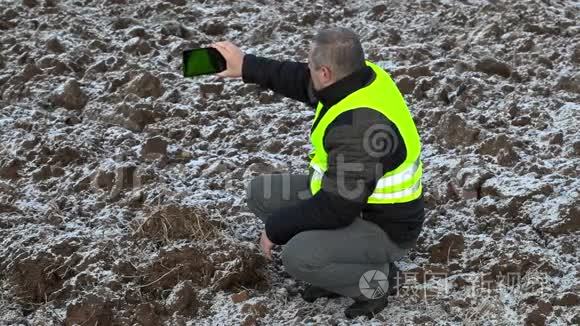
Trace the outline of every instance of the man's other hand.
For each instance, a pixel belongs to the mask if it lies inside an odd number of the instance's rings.
[[[228,67],[217,75],[221,77],[225,77],[238,78],[242,76],[242,69],[244,54],[239,47],[228,41],[213,43],[211,46],[220,52],[225,59]]]
[[[260,246],[266,257],[271,260],[272,258],[272,252],[271,252],[274,245],[270,240],[267,235],[265,230],[264,230],[261,235],[260,242]]]

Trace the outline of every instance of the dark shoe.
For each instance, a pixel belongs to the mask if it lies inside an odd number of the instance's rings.
[[[325,297],[326,298],[335,298],[340,297],[340,295],[336,293],[327,290],[313,285],[308,285],[302,294],[302,297],[305,301],[310,302],[314,302],[316,299]]]
[[[345,314],[346,318],[351,319],[361,316],[365,316],[370,319],[371,319],[377,314],[381,312],[388,304],[388,299],[386,295],[382,297],[375,299],[355,299],[355,303],[354,303],[345,310]]]
[[[400,270],[394,263],[390,263],[389,268],[389,272],[388,281],[389,285],[388,290],[388,295],[396,295],[398,292],[400,288],[405,282],[404,275]]]

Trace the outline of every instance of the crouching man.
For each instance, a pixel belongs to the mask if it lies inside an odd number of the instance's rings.
[[[252,180],[248,188],[248,207],[266,224],[259,243],[268,258],[274,245],[283,245],[282,261],[289,274],[310,284],[302,295],[305,300],[312,302],[320,297],[348,296],[356,301],[344,311],[347,317],[367,316],[371,318],[386,307],[389,284],[393,285],[394,262],[404,256],[415,245],[424,220],[424,210],[421,179],[422,171],[420,138],[404,99],[390,76],[378,66],[366,60],[358,37],[353,31],[343,28],[334,28],[320,31],[313,40],[307,63],[277,61],[244,53],[230,42],[219,42],[213,45],[226,59],[228,69],[219,74],[223,77],[242,77],[244,82],[258,84],[290,98],[306,103],[316,110],[309,134],[312,147],[308,174],[282,174],[262,175]]]

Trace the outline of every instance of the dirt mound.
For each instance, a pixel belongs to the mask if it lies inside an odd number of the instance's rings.
[[[145,211],[146,216],[144,220],[140,221],[135,221],[134,232],[134,236],[168,242],[179,239],[191,239],[199,241],[206,241],[215,239],[218,235],[218,227],[208,219],[212,216],[207,211],[199,208],[183,207],[171,205],[158,208],[150,208]]]
[[[464,237],[459,234],[449,233],[444,236],[440,239],[437,244],[433,245],[430,249],[431,256],[430,257],[430,261],[434,263],[448,263],[452,260],[460,257],[464,250]]]
[[[14,262],[7,269],[8,282],[12,284],[15,297],[19,302],[37,304],[46,302],[52,294],[61,289],[65,279],[72,277],[71,272],[64,264],[64,258],[47,253],[43,253],[36,257],[28,257]]]
[[[19,176],[19,172],[18,174],[19,169],[22,164],[21,160],[15,159],[11,159],[3,158],[0,162],[0,177],[6,179],[17,179]]]
[[[86,298],[81,302],[69,305],[67,308],[66,317],[64,324],[67,326],[80,325],[109,325],[113,324],[113,305],[111,302],[107,302],[97,297],[89,297],[91,298]]]
[[[70,110],[79,110],[83,109],[86,104],[88,100],[88,96],[82,90],[79,83],[74,79],[70,79],[58,88],[52,96],[50,100],[54,105],[63,107]]]
[[[140,274],[146,275],[141,286],[147,290],[165,290],[173,287],[183,280],[188,280],[194,282],[194,284],[204,286],[210,282],[212,276],[215,271],[215,267],[208,258],[205,252],[198,247],[187,247],[189,248],[177,249],[167,252],[161,252],[156,260],[150,265],[141,270]]]
[[[166,300],[166,309],[169,313],[169,315],[176,313],[180,315],[189,317],[197,315],[199,308],[201,304],[197,298],[197,294],[192,281],[188,280],[179,283],[174,287],[172,292]]]
[[[490,74],[496,74],[505,78],[509,78],[511,74],[512,68],[507,64],[503,62],[497,60],[493,58],[483,58],[477,62],[474,69]]]
[[[145,72],[138,76],[134,79],[128,84],[128,92],[136,95],[140,97],[159,97],[163,94],[163,90],[161,82],[159,78],[148,72]]]
[[[145,143],[142,146],[141,151],[141,155],[147,158],[153,158],[162,157],[167,154],[167,147],[168,145],[166,140],[159,136],[147,139]]]
[[[146,290],[157,291],[175,287],[179,283],[183,281],[191,281],[196,287],[210,287],[215,290],[235,290],[241,287],[264,288],[267,283],[263,269],[266,263],[265,259],[257,250],[227,242],[222,242],[208,247],[198,246],[182,248],[160,253],[153,263],[142,268],[140,274],[145,276],[139,286]]]
[[[266,289],[268,284],[264,270],[266,263],[266,259],[255,246],[236,245],[225,242],[219,242],[218,247],[214,247],[216,254],[212,254],[213,264],[217,266],[211,285],[214,290],[234,290],[241,287],[250,288]],[[219,248],[226,248],[231,246],[234,250],[219,250]]]

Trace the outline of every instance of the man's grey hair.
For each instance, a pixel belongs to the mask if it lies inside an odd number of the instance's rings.
[[[329,66],[335,75],[337,80],[342,78],[364,67],[365,61],[364,51],[360,42],[359,36],[353,31],[347,28],[337,27],[319,31],[313,40],[313,46],[311,59],[314,67],[318,69],[323,65]]]

